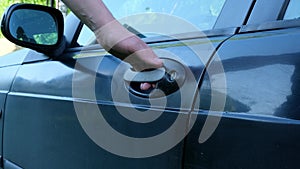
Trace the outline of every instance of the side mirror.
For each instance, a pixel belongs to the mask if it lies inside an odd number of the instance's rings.
[[[63,35],[64,29],[64,22],[63,17],[60,11],[54,8],[39,5],[27,4],[15,4],[9,7],[8,7],[2,18],[1,26],[1,30],[4,36],[9,40],[17,45],[25,47],[30,48],[39,52],[44,53],[52,57],[56,57],[64,51],[65,47],[65,40]]]

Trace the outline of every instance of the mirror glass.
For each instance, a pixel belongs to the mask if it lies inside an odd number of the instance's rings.
[[[47,45],[53,45],[57,43],[58,39],[58,33],[57,24],[53,17],[48,13],[47,12],[30,9],[19,9],[17,10],[12,13],[9,23],[9,30],[12,36],[17,39],[21,41],[34,44]]]

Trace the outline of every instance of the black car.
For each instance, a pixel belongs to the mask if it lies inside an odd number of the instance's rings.
[[[105,51],[98,43],[94,35],[72,12],[64,19],[59,11],[50,7],[28,4],[15,4],[9,7],[3,16],[1,27],[2,32],[7,39],[25,48],[0,58],[0,133],[0,143],[1,167],[5,169],[75,169],[101,169],[139,169],[144,168],[181,169],[294,169],[299,167],[300,138],[300,0],[204,0],[164,1],[106,0],[106,5],[127,29],[142,38],[164,62],[164,68],[142,72],[132,71],[130,65]],[[146,81],[156,83],[156,87],[145,91],[139,89],[139,84]]]

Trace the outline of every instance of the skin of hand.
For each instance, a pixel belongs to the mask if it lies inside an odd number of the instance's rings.
[[[98,43],[100,43],[103,48],[115,56],[127,62],[132,65],[135,70],[140,71],[147,69],[154,68],[159,68],[163,66],[163,62],[162,62],[148,45],[138,37],[123,27],[113,16],[109,10],[105,5],[102,0],[64,0],[63,2],[73,11],[75,15],[81,19],[95,34],[97,38]],[[152,84],[146,83],[142,83],[140,87],[143,91],[155,86]]]

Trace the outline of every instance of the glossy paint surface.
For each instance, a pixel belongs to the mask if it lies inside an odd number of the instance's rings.
[[[247,168],[251,169],[256,168],[294,168],[298,166],[297,154],[299,153],[300,147],[296,140],[300,138],[299,130],[300,128],[299,123],[300,114],[299,99],[300,93],[299,88],[300,80],[299,76],[300,50],[299,46],[300,28],[265,31],[254,33],[246,33],[234,36],[224,43],[218,52],[220,58],[224,67],[227,82],[226,93],[219,93],[226,96],[225,110],[209,117],[220,117],[221,119],[215,131],[208,140],[203,143],[199,143],[199,134],[202,130],[203,125],[209,113],[207,110],[210,104],[211,90],[224,91],[219,88],[211,88],[209,80],[215,80],[219,72],[217,72],[210,77],[206,76],[200,90],[201,104],[199,109],[195,113],[199,115],[193,129],[188,135],[185,146],[186,147],[185,168],[208,168],[213,169],[221,168],[225,169],[234,168]],[[211,65],[216,64],[214,60]]]
[[[116,168],[120,165],[124,168],[158,168],[178,168],[182,165],[183,141],[168,151],[160,155],[143,159],[133,159],[121,157],[110,153],[100,147],[87,136],[77,118],[73,103],[89,106],[96,103],[101,110],[104,117],[113,128],[119,132],[128,136],[141,138],[154,136],[164,131],[170,127],[179,114],[185,115],[186,120],[177,130],[183,132],[189,119],[188,114],[192,108],[193,97],[181,100],[181,90],[167,96],[167,108],[154,104],[150,105],[149,99],[136,96],[128,92],[124,84],[122,77],[114,79],[114,74],[121,62],[112,56],[101,56],[101,50],[82,53],[68,54],[77,59],[67,59],[63,61],[46,61],[23,65],[19,70],[7,99],[4,143],[5,147],[4,153],[6,158],[13,159],[15,163],[26,168],[62,168],[93,168],[97,167]],[[201,76],[204,66],[196,52],[201,53],[206,57],[206,62],[210,59],[206,56],[213,55],[215,48],[229,36],[220,37],[211,38],[212,43],[206,39],[194,39],[183,42],[174,42],[151,45],[155,48],[159,47],[176,55],[192,74],[186,78],[184,85],[188,85],[189,89],[185,96],[195,96],[197,85]],[[149,111],[154,114],[163,111],[162,116],[153,122],[146,124],[132,122],[119,114],[117,109],[124,108],[129,114],[135,107],[143,111]],[[88,94],[91,87],[89,83],[96,71],[95,90],[96,101]],[[115,101],[114,92],[118,97],[118,92],[126,92],[130,98],[129,102]],[[113,79],[122,84],[112,90],[112,84]],[[39,158],[39,162],[31,163],[28,159]],[[72,89],[77,91],[76,97],[72,94]],[[185,45],[190,43],[194,50]],[[156,107],[153,111],[149,106]],[[74,83],[80,84],[74,88]],[[194,79],[195,83],[188,79]],[[158,104],[161,98],[157,98]],[[21,135],[22,140],[18,139]],[[27,159],[22,157],[27,156]]]
[[[45,55],[26,49],[0,58],[0,110],[3,114],[0,118],[0,154],[4,168],[10,169],[29,168],[27,169],[107,168],[138,169],[142,168],[185,169],[254,169],[258,168],[269,169],[294,169],[298,167],[300,147],[298,143],[300,139],[300,108],[299,104],[300,64],[300,38],[299,19],[282,21],[276,20],[287,2],[283,0],[273,3],[261,0],[241,2],[227,0],[216,22],[215,29],[206,31],[207,38],[193,33],[183,34],[179,41],[168,37],[155,37],[144,40],[152,47],[159,57],[172,60],[184,67],[186,74],[182,88],[164,97],[146,98],[129,91],[129,86],[133,85],[125,82],[123,76],[129,65],[110,55],[98,46],[94,45],[79,48],[75,43],[80,27],[79,21],[73,14],[67,19],[65,33],[68,48],[58,59],[51,59]],[[92,119],[98,115],[96,111],[90,111],[89,107],[96,107],[113,130],[126,136],[139,139],[153,137],[170,129],[178,117],[182,117],[181,122],[170,135],[175,140],[180,135],[186,136],[171,148],[157,155],[141,158],[126,157],[112,152],[98,144],[83,124],[80,114]],[[123,151],[140,153],[146,150],[151,150],[165,140],[157,140],[145,149],[140,150],[136,141],[124,144],[123,140],[112,139],[110,130],[99,127],[99,123],[93,123],[93,133],[106,133],[99,138],[119,147]],[[225,102],[224,108],[211,108],[212,102]],[[151,122],[147,121],[141,115],[159,117]],[[207,123],[212,126],[211,133],[204,130]],[[225,85],[219,80],[225,75]],[[134,121],[129,117],[142,117]],[[213,69],[220,65],[225,69]],[[78,106],[84,111],[78,114]],[[119,113],[122,109],[126,114]],[[207,139],[202,139],[203,133]],[[267,6],[269,10],[262,10]]]

